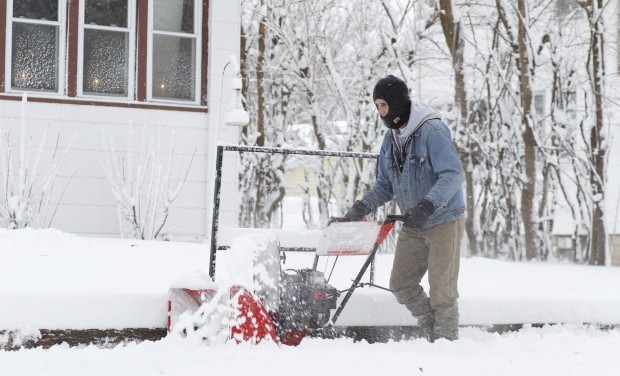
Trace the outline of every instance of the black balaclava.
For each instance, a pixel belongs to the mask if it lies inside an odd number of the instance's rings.
[[[385,116],[381,116],[382,120],[387,127],[393,129],[397,129],[406,124],[409,119],[411,108],[411,103],[406,83],[402,80],[392,75],[388,76],[379,80],[375,86],[373,92],[373,102],[379,99],[386,101],[389,107],[389,111]]]

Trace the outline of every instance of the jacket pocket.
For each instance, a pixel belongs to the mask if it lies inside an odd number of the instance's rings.
[[[420,199],[424,198],[430,190],[433,183],[432,175],[432,169],[430,161],[426,155],[414,155],[411,159],[411,169],[413,170],[412,174],[414,178],[413,183],[416,187],[411,187],[416,190],[419,198]]]
[[[411,164],[414,171],[414,175],[417,181],[421,182],[427,180],[427,173],[428,165],[426,156],[413,156],[410,161]]]

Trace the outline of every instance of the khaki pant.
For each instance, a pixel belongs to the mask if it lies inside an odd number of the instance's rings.
[[[454,221],[446,222],[425,230],[402,227],[397,242],[390,282],[390,287],[396,297],[398,302],[406,306],[419,321],[434,320],[434,336],[452,339],[458,339],[459,316],[457,299],[459,295],[457,286],[460,260],[460,242],[464,225],[464,217],[460,217]],[[426,294],[420,283],[427,270],[429,274],[430,298]]]

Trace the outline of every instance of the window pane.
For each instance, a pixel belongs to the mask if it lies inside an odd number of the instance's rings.
[[[154,0],[154,29],[158,31],[181,32],[193,34],[194,32],[194,0]]]
[[[95,30],[84,30],[84,56],[83,79],[83,93],[128,96],[128,34],[125,32],[119,32]]]
[[[158,35],[153,35],[153,71],[152,82],[153,98],[159,98],[193,100],[195,99],[195,39]]]
[[[85,11],[85,24],[91,24],[104,26],[127,27],[128,13],[128,0],[86,0]]]
[[[58,27],[54,26],[14,23],[12,28],[13,32],[12,37],[12,72],[11,87],[17,89],[34,89],[52,91],[57,91],[58,85]]]
[[[536,114],[541,118],[545,116],[545,96],[542,94],[536,94],[534,97],[534,105]]]
[[[18,18],[39,19],[51,21],[58,21],[58,0],[18,0],[13,2],[13,17]]]

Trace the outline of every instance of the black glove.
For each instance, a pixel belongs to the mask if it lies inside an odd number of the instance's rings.
[[[419,202],[417,206],[411,209],[406,212],[405,217],[404,226],[411,228],[421,228],[427,221],[429,216],[434,212],[435,208],[433,204],[428,200],[424,199]]]
[[[351,208],[347,212],[344,216],[344,220],[354,222],[357,221],[361,221],[365,215],[370,214],[372,211],[361,201],[357,200]]]

